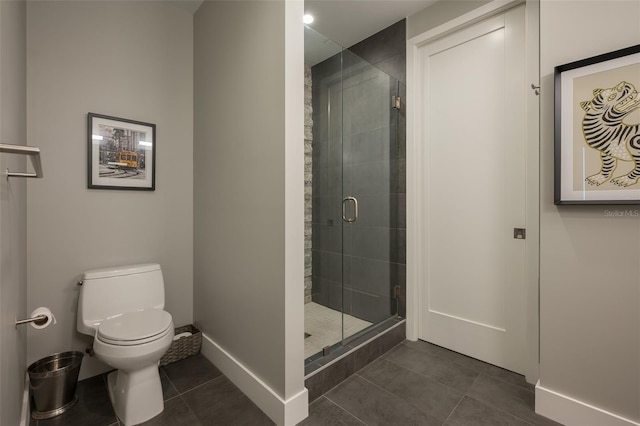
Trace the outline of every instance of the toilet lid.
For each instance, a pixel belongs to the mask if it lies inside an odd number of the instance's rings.
[[[128,313],[104,320],[98,328],[98,338],[107,343],[124,345],[131,344],[137,344],[155,340],[167,334],[172,328],[172,317],[168,312],[158,309],[149,309]]]

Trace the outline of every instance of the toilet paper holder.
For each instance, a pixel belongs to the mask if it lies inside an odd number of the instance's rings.
[[[15,323],[16,327],[16,329],[18,325],[25,324],[34,323],[37,325],[43,325],[45,324],[47,320],[47,316],[45,315],[37,315],[37,316],[21,320],[17,320]]]

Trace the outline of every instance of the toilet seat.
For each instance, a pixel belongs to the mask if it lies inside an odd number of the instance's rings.
[[[129,346],[145,344],[162,338],[172,331],[172,317],[168,312],[158,309],[146,309],[127,313],[110,318],[103,321],[98,328],[96,338],[105,343],[118,346]]]

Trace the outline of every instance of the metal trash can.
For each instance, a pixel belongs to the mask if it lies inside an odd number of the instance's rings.
[[[35,409],[32,414],[33,419],[44,419],[54,417],[63,413],[75,405],[78,400],[76,393],[77,381],[83,355],[80,351],[69,351],[55,354],[41,359],[28,366],[28,371],[30,382],[30,387],[35,404]]]

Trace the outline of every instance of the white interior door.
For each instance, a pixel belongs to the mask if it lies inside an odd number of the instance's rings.
[[[417,98],[423,130],[419,141],[423,154],[423,233],[420,237],[424,245],[424,282],[420,283],[419,338],[520,373],[525,369],[525,245],[523,240],[514,238],[514,228],[525,228],[525,191],[526,177],[525,138],[525,60],[524,5],[424,45],[419,48],[417,74],[419,80]]]

